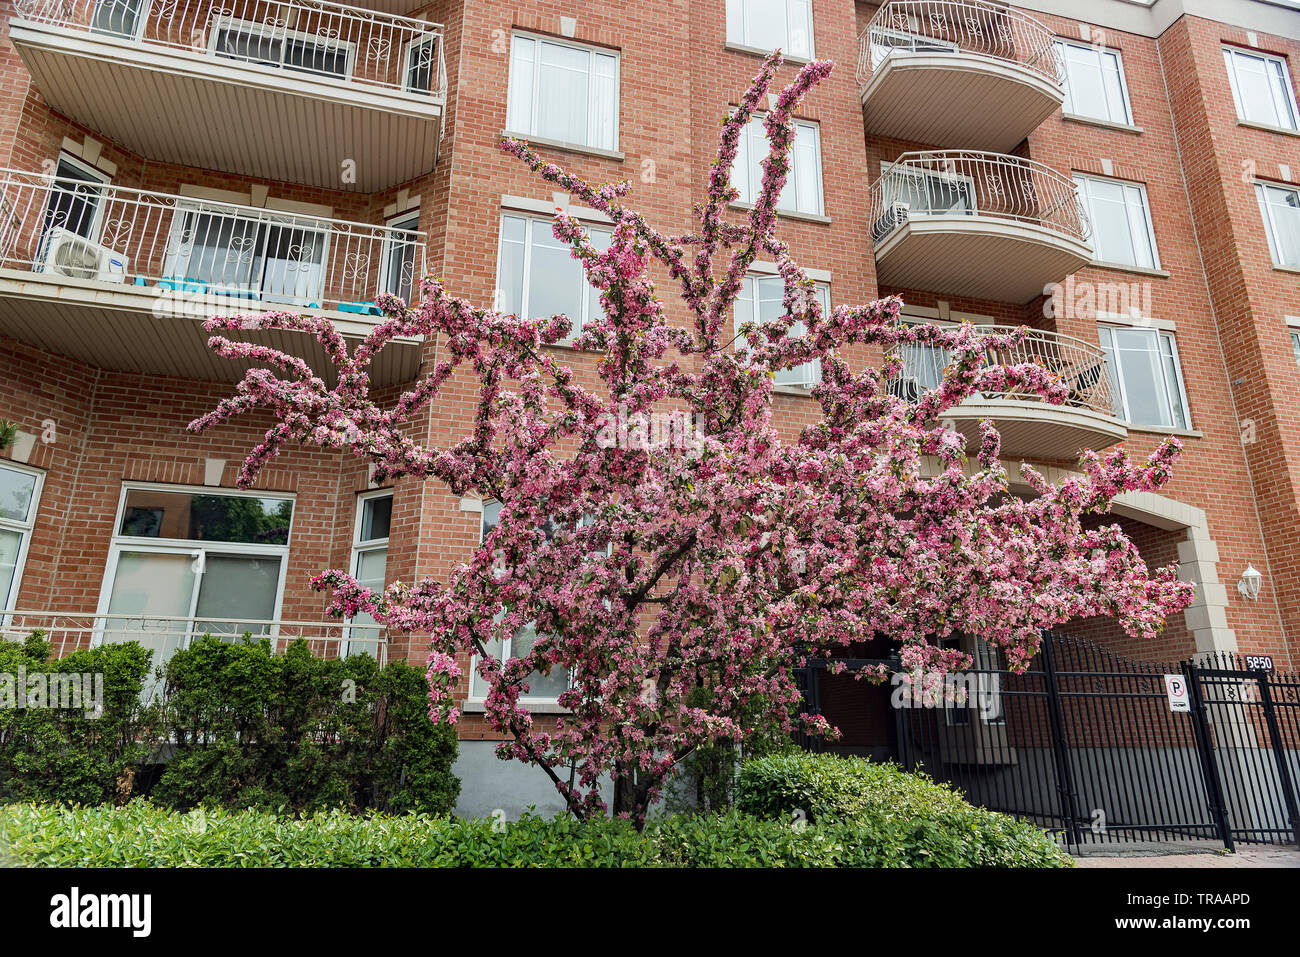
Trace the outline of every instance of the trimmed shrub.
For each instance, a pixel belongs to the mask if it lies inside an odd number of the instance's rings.
[[[0,641],[0,698],[5,698],[0,709],[0,802],[24,801],[100,803],[131,796],[134,774],[152,748],[158,720],[157,708],[140,708],[139,697],[150,672],[151,652],[134,643],[104,645],[74,652],[64,658],[50,660],[50,645],[38,631],[22,642]],[[83,674],[103,675],[102,715],[87,717],[88,700],[82,700],[77,707],[16,707],[19,676],[40,676],[46,687],[53,687],[50,677]]]
[[[1051,866],[1068,865],[1069,859],[1045,831],[1019,819],[972,806],[954,791],[922,774],[905,772],[896,765],[833,755],[798,752],[767,756],[744,763],[738,777],[736,809],[760,818],[788,821],[799,812],[820,830],[846,824],[873,846],[862,851],[872,866]]]
[[[352,816],[336,810],[290,819],[262,811],[169,811],[139,800],[124,807],[60,807],[20,805],[0,809],[0,864],[67,867],[372,867],[835,867],[969,865],[1051,867],[1070,866],[1069,858],[1047,843],[1040,853],[1029,852],[1010,818],[973,834],[962,825],[920,832],[934,843],[919,849],[900,840],[900,832],[880,820],[823,824],[796,829],[781,821],[759,819],[739,812],[654,819],[641,834],[623,820],[526,817],[503,827],[488,819],[467,820],[419,814]],[[978,857],[962,851],[962,842],[974,840],[984,849]]]

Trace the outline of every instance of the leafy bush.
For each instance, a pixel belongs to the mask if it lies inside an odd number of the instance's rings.
[[[305,867],[510,867],[533,866],[564,867],[802,867],[929,866],[985,863],[997,866],[1070,866],[1069,859],[1039,832],[1043,847],[1031,846],[1014,821],[986,822],[978,832],[959,822],[944,830],[927,823],[920,833],[932,843],[919,849],[899,840],[900,832],[881,819],[811,825],[801,831],[779,821],[757,818],[738,812],[653,819],[641,834],[623,820],[526,817],[501,827],[486,819],[468,820],[420,814],[353,816],[334,810],[291,819],[261,811],[170,811],[140,800],[123,807],[60,807],[20,805],[0,809],[0,864],[67,867],[278,866]],[[963,849],[967,841],[975,841],[981,850],[976,856]]]
[[[49,662],[49,644],[37,633],[22,643],[0,641],[0,674],[104,672],[104,714],[90,719],[80,711],[0,708],[0,802],[59,801],[94,804],[148,794],[155,803],[184,810],[198,806],[303,811],[334,807],[357,811],[449,813],[461,787],[451,770],[458,748],[453,729],[429,721],[424,674],[398,661],[382,668],[367,654],[334,661],[314,657],[304,642],[296,642],[282,655],[273,655],[269,641],[224,642],[207,636],[174,654],[161,670],[163,694],[156,702],[142,705],[141,696],[150,681],[150,652],[135,643],[107,644]]]
[[[158,717],[156,710],[139,706],[140,692],[150,673],[151,652],[135,644],[109,644],[77,651],[61,659],[50,660],[50,645],[38,631],[22,642],[0,641],[0,676],[16,700],[0,708],[0,801],[60,801],[100,803],[131,793],[135,771],[151,751]],[[47,686],[51,675],[102,674],[102,715],[87,717],[88,699],[75,708],[17,707],[17,686],[23,676],[42,675]]]
[[[150,796],[155,802],[183,810],[198,806],[312,811],[332,807],[352,810],[451,812],[459,792],[459,782],[450,770],[458,749],[453,729],[431,722],[427,713],[427,685],[422,673],[398,661],[382,668],[367,654],[328,660],[313,656],[304,642],[294,642],[283,655],[272,654],[269,640],[231,643],[205,637],[173,655],[165,670],[164,722],[176,747]]]
[[[788,821],[799,811],[820,829],[842,823],[851,825],[862,837],[874,843],[871,853],[874,866],[1048,866],[1069,860],[1046,832],[1026,822],[970,805],[959,794],[921,774],[905,772],[896,765],[870,762],[859,758],[800,752],[767,756],[744,763],[738,777],[736,805],[740,811],[762,818]]]

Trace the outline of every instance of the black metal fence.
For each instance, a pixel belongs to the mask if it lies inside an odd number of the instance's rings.
[[[1021,675],[989,665],[961,674],[944,689],[925,688],[900,673],[894,677],[892,754],[907,768],[922,770],[962,791],[972,803],[1031,819],[1076,846],[1089,843],[1216,841],[1231,849],[1237,843],[1300,843],[1300,820],[1296,800],[1300,771],[1300,675],[1274,670],[1268,658],[1220,654],[1180,663],[1142,662],[1123,657],[1078,637],[1048,634],[1030,669]],[[816,706],[820,672],[814,668],[803,679],[808,705]]]

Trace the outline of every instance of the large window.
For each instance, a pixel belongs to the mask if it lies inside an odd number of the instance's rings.
[[[1065,41],[1056,41],[1056,47],[1066,70],[1066,88],[1063,109],[1066,113],[1128,125],[1133,123],[1120,52],[1101,47]]]
[[[1281,57],[1225,46],[1223,53],[1238,118],[1243,121],[1292,130],[1297,130],[1297,109],[1295,96],[1286,62]]]
[[[822,216],[824,211],[819,127],[816,123],[796,120],[794,124],[795,139],[790,152],[790,172],[777,204],[779,210]],[[762,182],[762,163],[769,154],[769,145],[761,116],[754,116],[742,132],[733,169],[733,181],[741,202],[751,204],[756,201]]]
[[[1184,429],[1191,428],[1176,344],[1173,335],[1154,329],[1101,326],[1100,337],[1108,372],[1120,406],[1118,410],[1129,423],[1137,426]]]
[[[1285,186],[1258,183],[1256,187],[1257,197],[1267,236],[1272,262],[1277,265],[1300,268],[1300,190]]]
[[[558,314],[567,315],[572,321],[569,342],[580,334],[583,326],[601,314],[600,292],[588,282],[582,265],[573,255],[572,247],[554,236],[551,219],[504,213],[502,217],[499,247],[496,309],[525,318],[543,318]],[[612,230],[593,226],[588,229],[589,240],[601,251],[608,249],[612,238]]]
[[[1096,260],[1103,263],[1158,269],[1160,264],[1145,188],[1140,184],[1075,174],[1074,181],[1090,218]]]
[[[0,463],[0,609],[9,610],[15,608],[24,563],[37,510],[43,475],[37,471],[6,463]],[[0,614],[0,625],[6,616]]]
[[[516,33],[512,36],[507,125],[511,133],[611,151],[618,149],[619,57],[616,52]]]
[[[206,633],[233,641],[246,632],[256,636],[272,635],[279,614],[294,504],[290,497],[159,486],[129,485],[123,488],[99,606],[103,641],[138,641],[155,651],[155,665],[195,637]]]
[[[1300,331],[1293,330],[1289,332],[1289,338],[1295,359],[1299,368],[1300,366]]]
[[[547,676],[533,670],[526,679],[530,689],[520,700],[526,702],[554,702],[569,686],[569,674],[563,667],[555,667]],[[485,646],[486,652],[504,662],[513,657],[521,657],[529,653],[538,636],[532,624],[526,624],[505,640],[493,640]],[[501,506],[499,501],[484,502],[481,520],[480,545],[496,527],[499,521]],[[471,663],[470,698],[474,700],[484,700],[488,692],[487,682],[477,673],[477,660]]]
[[[346,78],[352,73],[354,47],[349,44],[319,36],[219,16],[214,22],[209,35],[211,52],[218,57],[315,74]]]
[[[761,276],[751,275],[746,277],[735,304],[735,327],[738,334],[742,324],[746,322],[763,322],[778,318],[784,313],[784,280],[779,276]],[[820,381],[820,364],[818,360],[812,360],[797,367],[778,371],[775,377],[775,384],[787,386],[812,387]],[[829,286],[819,282],[816,286],[816,294],[824,315],[830,311]],[[795,336],[802,336],[807,330],[802,322],[795,322],[790,333]],[[747,348],[747,344],[742,337],[738,342],[739,348]]]
[[[409,304],[413,302],[418,291],[418,284],[422,277],[416,275],[420,238],[417,234],[419,223],[419,212],[415,211],[396,218],[387,225],[396,232],[389,233],[385,241],[384,259],[382,269],[381,289],[401,298]]]
[[[807,0],[727,0],[727,40],[731,43],[767,51],[779,48],[786,54],[803,59],[810,59],[814,56],[811,3]]]
[[[393,499],[392,491],[365,494],[358,500],[354,531],[351,573],[359,584],[376,592],[381,592],[387,583],[387,561]],[[357,651],[375,655],[381,627],[369,613],[362,612],[350,620],[348,631],[349,653]]]

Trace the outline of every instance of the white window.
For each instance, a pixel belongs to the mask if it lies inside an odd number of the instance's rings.
[[[1066,71],[1066,87],[1063,108],[1064,113],[1105,120],[1122,124],[1132,124],[1132,117],[1120,53],[1103,47],[1057,40],[1055,45]]]
[[[405,74],[403,88],[407,92],[428,94],[434,91],[436,83],[440,82],[438,71],[438,35],[430,34],[410,41],[406,48]]]
[[[1259,205],[1263,219],[1273,264],[1300,268],[1300,189],[1261,183],[1257,183],[1256,188]]]
[[[1300,367],[1300,332],[1294,331],[1289,331],[1289,337],[1294,356],[1298,367]]]
[[[382,591],[387,583],[387,560],[393,500],[391,490],[362,495],[358,500],[354,528],[351,574],[359,584],[377,593]],[[362,612],[349,621],[347,653],[366,653],[376,656],[381,627],[369,613]]]
[[[278,27],[225,17],[219,17],[214,20],[209,34],[210,52],[217,57],[320,75],[347,78],[352,74],[355,46],[340,41]]]
[[[889,388],[892,394],[908,402],[917,402],[925,392],[935,390],[942,381],[943,374],[951,359],[949,352],[942,347],[926,343],[906,342],[899,347],[898,353],[903,363],[898,378],[890,382]],[[900,321],[906,326],[925,325],[947,325],[924,319],[903,316]]]
[[[274,635],[282,597],[294,503],[290,496],[169,486],[129,485],[123,487],[97,614],[101,617],[99,640],[110,642],[137,641],[154,651],[154,664],[159,665],[193,638],[207,634],[234,641],[247,632],[257,637]]]
[[[23,568],[36,515],[43,478],[42,473],[5,462],[0,464],[0,609],[11,610],[16,606]],[[6,617],[0,613],[0,624]]]
[[[1281,57],[1225,46],[1223,53],[1238,118],[1243,121],[1292,130],[1297,129],[1297,109],[1295,96],[1286,62]]]
[[[393,232],[388,233],[385,242],[384,260],[382,265],[381,290],[398,296],[409,304],[415,299],[420,278],[417,273],[421,240],[417,233],[419,225],[419,211],[412,211],[391,221],[388,225]]]
[[[820,216],[824,213],[819,125],[813,122],[794,120],[795,137],[790,153],[790,168],[786,183],[777,202],[777,209]],[[733,182],[739,193],[739,202],[752,204],[756,201],[763,178],[762,162],[767,158],[770,149],[762,116],[755,115],[742,131],[733,170]]]
[[[146,0],[96,0],[90,26],[92,32],[105,34],[129,39],[137,36],[144,22],[143,14]]]
[[[318,306],[322,297],[329,238],[327,229],[318,221],[283,215],[254,215],[248,211],[226,204],[186,202],[176,208],[161,287],[195,292],[249,296],[262,301]]]
[[[76,275],[76,265],[51,261],[51,256],[61,244],[56,241],[65,231],[94,242],[98,239],[103,216],[104,188],[110,181],[105,174],[69,155],[61,153],[58,157],[46,204],[35,271],[41,271],[57,265],[63,272]],[[98,273],[97,269],[89,269],[85,278],[94,278]]]
[[[584,325],[601,315],[600,292],[588,282],[582,265],[573,255],[572,247],[554,236],[551,219],[503,213],[499,245],[496,310],[526,318],[543,318],[562,313],[572,320],[569,343],[579,335]],[[588,229],[589,239],[598,250],[607,251],[612,239],[612,230],[593,226]]]
[[[1139,426],[1184,429],[1191,428],[1176,345],[1173,335],[1153,329],[1100,326],[1100,337],[1108,372],[1120,405],[1118,410],[1129,423]]]
[[[745,279],[735,304],[735,327],[738,335],[742,324],[746,322],[758,323],[775,319],[784,314],[784,280],[779,276],[765,276],[749,275]],[[820,382],[820,362],[815,359],[794,368],[781,370],[776,373],[775,380],[776,385],[797,386],[810,388]],[[817,283],[815,289],[824,316],[830,309],[829,287],[823,283]],[[791,335],[802,336],[807,330],[802,322],[796,322],[791,329]],[[738,341],[738,348],[748,349],[746,341],[741,337]]]
[[[811,4],[808,0],[727,0],[727,42],[767,51],[779,48],[783,53],[802,59],[812,59],[814,55]]]
[[[619,55],[615,52],[517,33],[512,36],[507,125],[511,133],[611,151],[618,149]]]
[[[1075,174],[1074,181],[1091,223],[1095,260],[1104,263],[1158,269],[1160,264],[1145,188],[1140,184]]]
[[[569,676],[567,670],[557,666],[546,676],[537,671],[530,673],[526,680],[529,686],[528,692],[519,699],[523,702],[554,702],[569,686]],[[537,638],[535,628],[530,624],[526,624],[504,641],[494,640],[486,644],[485,651],[504,662],[513,657],[521,657],[529,653]],[[499,522],[501,503],[496,501],[484,502],[481,520],[480,545],[484,542]],[[472,661],[469,698],[473,700],[484,700],[488,692],[487,684],[477,671],[477,659]]]

